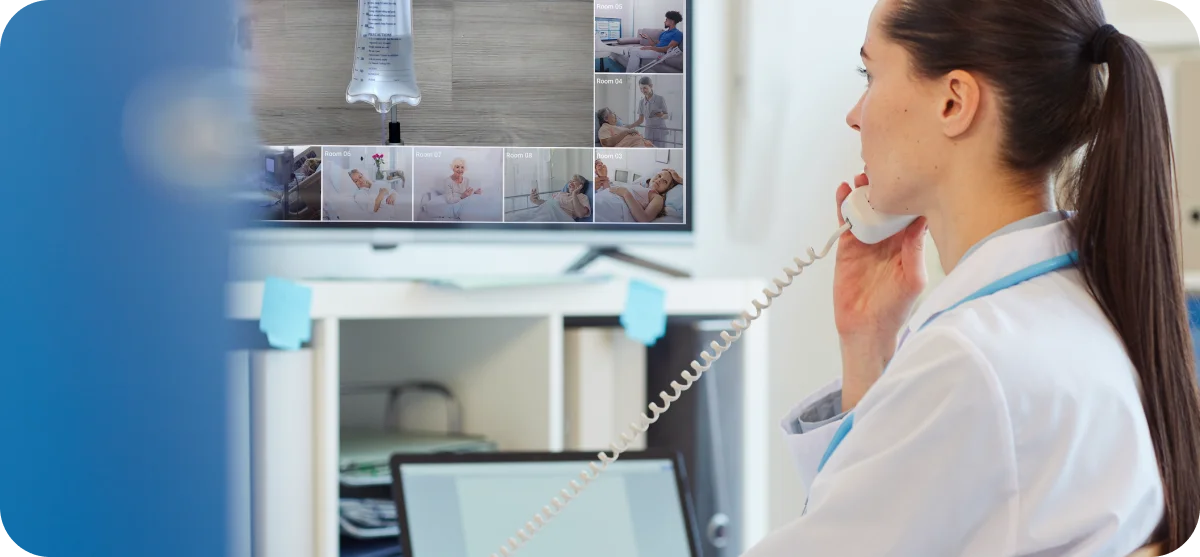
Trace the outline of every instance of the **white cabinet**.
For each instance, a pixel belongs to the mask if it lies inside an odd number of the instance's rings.
[[[500,450],[539,450],[592,449],[616,440],[622,428],[645,409],[645,356],[622,335],[594,329],[566,331],[563,320],[575,318],[615,319],[622,313],[628,285],[624,280],[514,288],[462,290],[410,282],[305,282],[312,290],[313,341],[295,356],[306,360],[296,367],[300,383],[250,395],[262,405],[310,403],[284,407],[295,419],[289,441],[256,438],[255,455],[264,450],[298,460],[300,453],[311,452],[311,459],[289,469],[309,481],[288,487],[297,500],[312,503],[288,509],[256,504],[255,510],[279,508],[279,514],[254,520],[288,520],[298,532],[312,532],[305,544],[314,556],[331,557],[338,555],[338,428],[381,424],[384,400],[340,398],[340,385],[427,379],[446,384],[462,403],[464,431],[495,440]],[[766,534],[768,436],[775,423],[766,410],[769,372],[766,368],[768,310],[742,336],[742,421],[748,433],[742,444],[741,524],[746,545]],[[708,281],[672,279],[657,282],[664,291],[666,314],[675,316],[736,318],[762,296],[762,282],[726,280]],[[250,322],[258,320],[264,284],[251,282],[230,284],[228,313],[232,319]],[[440,411],[416,412],[405,420],[428,421],[414,425],[440,429],[445,423]],[[286,400],[271,402],[272,394]]]

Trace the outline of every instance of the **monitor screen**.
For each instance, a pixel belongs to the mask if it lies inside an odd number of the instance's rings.
[[[618,2],[436,2],[431,0],[246,0],[246,15],[237,23],[239,55],[252,78],[253,114],[261,146],[237,199],[261,227],[408,229],[412,230],[692,232],[693,183],[690,151],[690,0],[625,0]]]
[[[572,461],[542,461],[439,463],[406,463],[398,465],[403,519],[401,526],[411,546],[409,557],[467,557],[493,554],[544,506],[588,465],[586,460]],[[672,459],[619,460],[612,464],[519,552],[528,557],[651,555],[658,557],[692,557],[688,526]]]

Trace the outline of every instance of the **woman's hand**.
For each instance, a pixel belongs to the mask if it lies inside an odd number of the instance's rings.
[[[568,193],[572,195],[578,194],[582,188],[582,184],[573,183],[568,184]]]
[[[609,186],[609,190],[613,193],[623,198],[628,197],[630,194],[629,190],[624,187],[620,186]]]
[[[875,245],[863,244],[848,231],[838,241],[835,269],[834,298],[835,323],[841,340],[843,361],[843,411],[851,409],[880,375],[895,351],[897,337],[916,299],[927,283],[923,249],[926,227],[924,218],[919,218],[906,229]],[[853,188],[842,182],[836,195],[839,224],[844,223],[841,213],[841,204]],[[865,174],[855,176],[855,188],[869,184]]]

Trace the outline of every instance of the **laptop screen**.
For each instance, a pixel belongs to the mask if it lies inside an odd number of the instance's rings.
[[[411,557],[475,557],[492,555],[544,506],[587,466],[587,461],[417,463],[399,464],[404,522],[400,526],[411,545]],[[665,459],[617,460],[519,550],[521,557],[609,557],[613,555],[652,555],[656,557],[692,557],[683,500],[680,496],[673,460]]]

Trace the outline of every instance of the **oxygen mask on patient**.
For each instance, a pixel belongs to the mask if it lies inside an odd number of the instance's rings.
[[[378,113],[385,114],[398,104],[419,105],[421,94],[416,81],[413,54],[412,15],[411,0],[358,0],[358,23],[355,42],[353,71],[346,95],[347,103],[365,102],[372,105]]]

